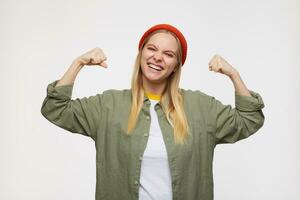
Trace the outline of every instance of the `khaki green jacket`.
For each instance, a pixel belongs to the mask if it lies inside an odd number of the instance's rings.
[[[47,86],[47,95],[42,104],[41,112],[44,117],[54,124],[68,131],[85,135],[90,137],[95,141],[97,170],[96,185],[96,200],[138,200],[138,195],[142,156],[147,144],[151,119],[149,108],[151,102],[145,95],[143,107],[139,115],[137,126],[131,136],[125,136],[128,117],[131,106],[131,89],[117,90],[107,90],[100,94],[79,99],[71,99],[73,85],[55,87],[57,80]],[[217,144],[224,143],[232,143],[248,137],[257,131],[264,124],[264,116],[261,109],[265,106],[261,96],[250,90],[252,96],[241,96],[235,93],[235,109],[228,105],[224,105],[213,97],[198,91],[181,89],[183,93],[185,114],[186,113],[191,133],[185,145],[174,145],[172,127],[166,118],[159,103],[155,107],[167,151],[172,181],[173,200],[213,200],[213,173],[212,169],[214,149]]]

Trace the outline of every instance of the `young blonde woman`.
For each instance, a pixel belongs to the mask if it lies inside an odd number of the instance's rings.
[[[105,54],[100,48],[96,48],[76,58],[62,78],[49,84],[47,88],[47,95],[42,105],[41,111],[44,117],[56,125],[71,132],[85,135],[90,137],[95,141],[97,170],[96,187],[96,200],[154,200],[213,200],[213,176],[212,169],[214,149],[217,144],[224,143],[232,143],[248,137],[257,131],[264,124],[264,116],[262,112],[264,105],[262,98],[259,94],[247,89],[237,70],[219,55],[215,55],[209,63],[209,70],[221,73],[229,77],[235,88],[235,108],[223,104],[215,98],[197,90],[195,91],[179,88],[180,75],[187,56],[187,45],[184,35],[175,27],[168,24],[159,24],[149,28],[142,36],[139,43],[130,89],[118,90],[107,90],[100,94],[79,99],[71,99],[72,90],[77,73],[86,65],[98,65],[104,67],[108,67]]]

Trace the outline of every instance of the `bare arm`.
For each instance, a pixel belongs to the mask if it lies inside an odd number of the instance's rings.
[[[63,85],[69,85],[73,84],[80,70],[82,69],[83,65],[84,64],[81,64],[77,59],[75,60],[74,60],[69,68],[63,76],[57,83],[55,87]]]
[[[238,71],[234,68],[223,58],[219,55],[216,54],[211,60],[209,63],[209,70],[227,75],[232,81],[235,89],[236,93],[243,96],[251,96],[251,95],[245,84],[241,78]]]
[[[231,81],[232,80],[235,90],[237,93],[238,94],[244,96],[251,96],[251,95],[249,91],[241,78],[238,72],[237,71],[233,73],[230,77]]]
[[[65,73],[62,78],[58,81],[55,87],[63,85],[69,85],[73,84],[79,72],[83,67],[85,65],[99,65],[103,67],[107,68],[107,65],[105,61],[107,59],[105,55],[101,49],[99,48],[95,48],[80,56],[74,60],[69,68]]]

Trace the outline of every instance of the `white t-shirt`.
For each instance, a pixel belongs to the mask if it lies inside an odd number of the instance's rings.
[[[170,170],[168,160],[167,153],[161,130],[158,121],[157,114],[154,107],[159,100],[150,99],[151,105],[150,107],[151,121],[149,136],[146,148],[143,157],[141,165],[141,171],[139,193],[139,200],[172,200],[172,190]]]

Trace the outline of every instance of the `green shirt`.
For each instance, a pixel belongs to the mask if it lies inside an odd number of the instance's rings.
[[[71,99],[73,84],[55,87],[57,80],[48,85],[46,98],[43,102],[41,110],[43,116],[56,125],[71,132],[85,135],[90,137],[95,141],[96,155],[96,200],[138,200],[138,195],[142,156],[147,144],[151,120],[150,111],[150,101],[145,94],[143,108],[139,114],[137,126],[129,137],[125,133],[131,105],[131,89],[117,90],[113,89],[104,91],[103,93],[88,97]],[[252,96],[242,96],[235,93],[235,109],[228,105],[224,105],[216,99],[199,91],[180,89],[183,93],[184,107],[191,133],[185,145],[174,145],[172,127],[169,123],[160,105],[156,103],[155,107],[163,137],[166,146],[171,174],[173,198],[175,200],[213,200],[213,173],[212,169],[214,149],[217,144],[224,143],[232,143],[248,137],[257,131],[264,124],[264,115],[261,109],[265,106],[261,97],[258,93],[250,91]]]

